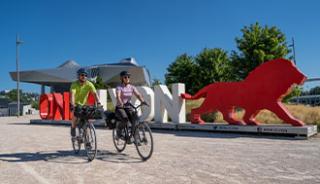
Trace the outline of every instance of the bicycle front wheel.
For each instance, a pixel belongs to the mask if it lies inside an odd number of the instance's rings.
[[[96,133],[94,125],[91,123],[87,122],[88,124],[88,125],[84,132],[85,132],[84,134],[85,136],[84,137],[85,139],[84,144],[88,159],[88,161],[93,161],[97,154],[97,148]]]
[[[113,129],[113,133],[112,134],[113,138],[113,142],[115,147],[118,152],[122,152],[126,147],[126,143],[127,143],[126,139],[127,137],[126,128],[120,128],[119,126],[119,122],[117,122],[116,126],[117,127]]]
[[[143,122],[140,122],[137,126],[135,132],[134,138],[135,140],[135,145],[138,153],[142,160],[144,160],[144,161],[150,158],[153,152],[153,139],[151,130],[147,123]]]

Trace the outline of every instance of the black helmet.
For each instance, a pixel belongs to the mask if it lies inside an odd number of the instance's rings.
[[[80,68],[77,72],[78,76],[82,74],[88,75],[88,73],[86,69],[84,68]]]
[[[127,76],[131,77],[130,76],[131,74],[127,71],[124,71],[120,72],[120,77]]]

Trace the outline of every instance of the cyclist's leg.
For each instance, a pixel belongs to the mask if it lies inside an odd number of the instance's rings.
[[[134,112],[134,111],[132,107],[128,108],[126,108],[125,111],[127,115],[128,119],[128,121],[131,123],[132,129],[135,125],[136,118]]]
[[[78,118],[74,115],[71,122],[71,136],[74,137],[76,136],[76,129]]]
[[[119,125],[119,129],[117,129],[117,134],[118,136],[121,135],[122,130],[128,122],[129,120],[127,114],[124,109],[120,108],[116,108],[115,113],[116,117],[121,120],[121,124]]]
[[[126,109],[126,112],[128,116],[128,118],[131,124],[131,130],[134,135],[136,140],[139,140],[139,135],[134,133],[136,126],[135,128],[137,121],[137,117],[138,119],[137,115],[133,109],[134,108],[130,108]]]

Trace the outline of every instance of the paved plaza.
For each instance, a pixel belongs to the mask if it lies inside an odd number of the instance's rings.
[[[101,128],[97,130],[98,140],[98,158],[92,162],[87,162],[85,155],[74,155],[69,135],[70,128],[65,126],[29,125],[29,119],[38,117],[27,116],[29,117],[20,117],[0,118],[0,184],[14,184],[22,183],[27,184],[57,184],[62,183],[75,184],[90,183],[94,184],[105,183],[134,183],[138,184],[147,183],[172,183],[176,184],[219,183],[223,184],[274,183],[294,184],[307,183],[313,184],[320,183],[320,135],[306,140],[298,140],[282,137],[261,136],[183,131],[157,131],[153,133],[155,144],[154,154],[149,161],[142,162],[133,145],[129,145],[123,153],[117,153],[112,142],[111,131]]]

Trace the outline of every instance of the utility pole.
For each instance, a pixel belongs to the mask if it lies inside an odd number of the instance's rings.
[[[20,79],[19,62],[19,45],[23,43],[24,42],[19,39],[19,35],[17,33],[16,40],[16,64],[17,80],[17,117],[21,116],[20,115],[20,89],[19,87]]]
[[[293,60],[295,65],[296,65],[296,61],[295,50],[295,46],[294,39],[292,36],[292,44],[288,46],[293,48]]]

